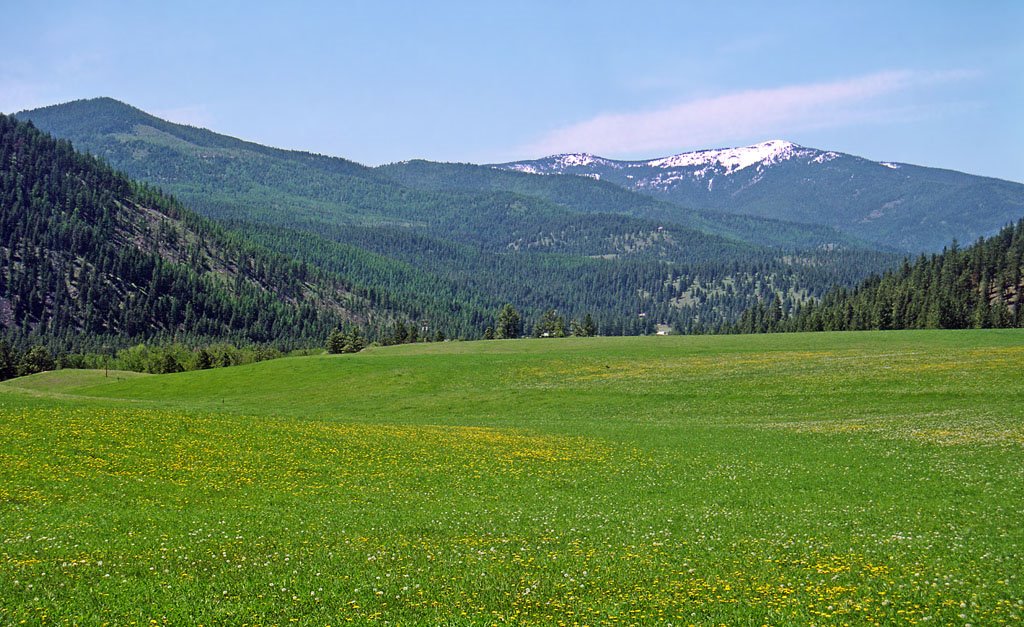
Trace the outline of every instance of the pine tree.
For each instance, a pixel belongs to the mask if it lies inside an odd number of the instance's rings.
[[[345,340],[345,334],[339,329],[334,329],[328,337],[326,344],[326,349],[329,354],[338,354],[344,352]]]
[[[519,312],[510,304],[506,304],[499,313],[496,320],[495,335],[496,339],[514,339],[519,337],[521,333],[521,320]]]
[[[340,352],[347,353],[355,353],[359,352],[365,348],[366,344],[358,327],[352,327],[350,331],[343,337],[343,345]]]
[[[584,317],[581,327],[583,337],[592,337],[596,335],[598,331],[597,326],[589,312]]]
[[[15,351],[4,339],[0,339],[0,381],[10,379],[17,376],[18,368],[18,357]]]
[[[565,323],[563,318],[553,309],[549,309],[543,313],[541,319],[534,327],[534,337],[565,337]]]

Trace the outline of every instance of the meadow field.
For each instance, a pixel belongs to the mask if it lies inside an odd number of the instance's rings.
[[[801,625],[1020,624],[1024,617],[1024,329],[455,342],[370,349],[355,355],[290,358],[231,368],[157,376],[80,371],[45,373],[0,384],[0,624],[465,625]]]

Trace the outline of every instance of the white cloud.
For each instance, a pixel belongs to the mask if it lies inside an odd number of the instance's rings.
[[[902,70],[881,72],[838,81],[743,91],[684,102],[661,109],[643,112],[604,114],[554,131],[523,149],[524,153],[537,156],[565,152],[585,151],[611,157],[717,146],[739,139],[779,137],[803,130],[845,126],[872,121],[883,121],[893,104],[881,102],[883,98],[925,86],[970,78],[974,73],[962,71],[922,73]]]

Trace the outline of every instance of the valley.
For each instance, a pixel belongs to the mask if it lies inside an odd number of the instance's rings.
[[[290,358],[220,370],[151,376],[83,371],[45,373],[0,384],[0,530],[0,622],[145,623],[320,623],[585,624],[809,624],[1014,623],[1023,615],[1019,558],[1024,430],[1020,415],[1024,337],[1018,329],[456,342],[370,349],[355,355]]]
[[[790,627],[981,627],[1024,624],[1024,165],[1021,159],[1024,2],[686,3],[273,3],[54,2],[5,5],[0,60],[0,626],[27,626]]]
[[[23,112],[18,116],[147,183],[173,193],[179,202],[229,229],[234,236],[301,265],[329,272],[331,280],[353,294],[338,320],[360,324],[371,338],[385,337],[396,320],[441,331],[446,337],[479,338],[499,308],[512,301],[531,323],[551,308],[570,319],[592,314],[606,335],[649,333],[660,324],[681,332],[721,331],[754,304],[781,294],[787,312],[808,299],[819,298],[833,285],[851,287],[867,275],[896,266],[899,251],[845,235],[831,227],[685,207],[584,177],[543,177],[473,165],[408,162],[373,169],[342,159],[265,147],[201,129],[170,123],[107,97]],[[276,341],[264,332],[263,341]]]

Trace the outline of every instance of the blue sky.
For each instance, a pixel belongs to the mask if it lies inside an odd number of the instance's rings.
[[[582,150],[614,158],[646,158],[705,148],[743,145],[776,138],[880,160],[911,162],[1024,182],[1024,2],[833,2],[749,3],[671,2],[426,3],[422,2],[28,2],[4,7],[4,35],[0,40],[0,112],[11,112],[81,98],[109,95],[158,115],[257,142],[341,156],[371,165],[413,158],[453,161],[494,162]]]

